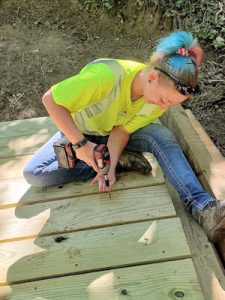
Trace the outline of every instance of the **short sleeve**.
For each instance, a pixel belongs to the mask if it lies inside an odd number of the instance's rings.
[[[143,127],[144,127],[153,122],[161,116],[166,110],[156,109],[156,110],[151,113],[151,114],[146,116],[140,115],[136,115],[124,125],[123,126],[125,130],[131,134],[132,133]]]
[[[113,87],[114,82],[114,78],[113,74],[111,70],[108,66],[103,63],[97,63],[88,65],[82,69],[80,73],[67,79],[66,79],[51,87],[52,95],[54,102],[68,109],[72,113],[78,111],[87,106],[98,101],[109,93]]]

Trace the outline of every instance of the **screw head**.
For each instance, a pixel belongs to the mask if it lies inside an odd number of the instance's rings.
[[[178,298],[183,298],[184,297],[184,293],[181,291],[178,291],[174,292],[174,295]]]
[[[126,289],[124,289],[120,292],[124,295],[127,295],[128,293]]]

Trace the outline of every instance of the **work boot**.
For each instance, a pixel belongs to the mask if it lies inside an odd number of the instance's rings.
[[[210,241],[213,243],[217,242],[222,239],[225,238],[225,200],[216,200],[209,202],[203,211],[193,211],[192,215],[198,222],[203,228],[207,235]]]
[[[142,153],[134,152],[126,150],[124,150],[120,157],[117,167],[117,171],[119,172],[124,171],[124,172],[129,171],[136,171],[142,174],[146,174],[150,173],[152,169],[151,165],[147,159],[146,159]]]

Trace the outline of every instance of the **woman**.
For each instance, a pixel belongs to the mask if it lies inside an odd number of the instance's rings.
[[[53,86],[43,97],[43,103],[49,114],[60,130],[51,140],[38,151],[25,168],[24,173],[25,178],[31,185],[44,186],[91,178],[95,176],[91,183],[98,183],[100,192],[111,190],[116,181],[115,171],[121,152],[125,149],[137,152],[152,152],[157,159],[165,175],[178,192],[187,209],[204,228],[210,239],[214,241],[218,239],[218,231],[225,218],[225,201],[216,201],[207,193],[203,189],[185,158],[180,148],[167,129],[161,125],[152,122],[162,115],[170,105],[178,104],[189,98],[198,91],[198,68],[201,62],[203,52],[197,41],[189,32],[175,32],[160,40],[152,56],[148,65],[132,61],[109,59],[101,59],[90,63],[83,68],[80,73]],[[76,155],[79,160],[73,169],[60,169],[53,150],[53,144],[61,137],[62,133],[69,139],[75,149]],[[106,186],[103,175],[99,171],[93,156],[93,148],[99,143],[104,143],[108,146],[111,158],[111,165],[108,173],[109,187]]]

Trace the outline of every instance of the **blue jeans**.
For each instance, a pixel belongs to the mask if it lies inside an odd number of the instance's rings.
[[[128,143],[125,149],[137,152],[151,152],[156,158],[164,174],[179,194],[189,212],[193,209],[202,210],[214,198],[204,191],[184,155],[181,149],[167,128],[159,124],[151,123],[132,134]],[[62,132],[57,132],[49,141],[38,150],[28,163],[24,170],[24,176],[29,184],[42,187],[51,185],[62,184],[74,181],[82,180],[86,180],[95,176],[96,172],[83,161],[79,161],[73,169],[66,169],[58,168],[58,163],[53,148],[53,143],[62,136]],[[89,140],[95,143],[107,143],[108,137],[94,136],[85,135]]]

